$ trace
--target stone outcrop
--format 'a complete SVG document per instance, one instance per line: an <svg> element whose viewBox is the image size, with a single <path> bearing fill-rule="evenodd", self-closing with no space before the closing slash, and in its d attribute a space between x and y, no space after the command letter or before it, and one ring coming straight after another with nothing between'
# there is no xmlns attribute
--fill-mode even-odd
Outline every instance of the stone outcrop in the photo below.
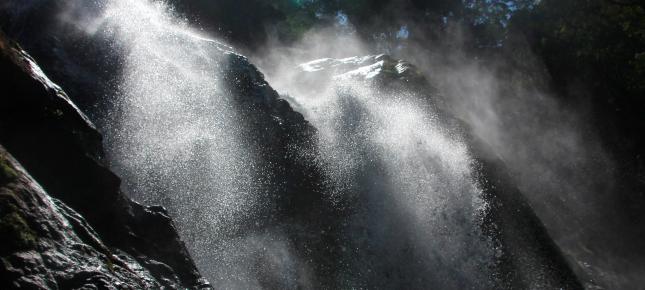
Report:
<svg viewBox="0 0 645 290"><path fill-rule="evenodd" d="M125 252L110 250L101 240L99 236L87 223L84 218L60 201L49 196L41 187L4 148L0 148L0 166L2 166L0 192L0 231L5 242L2 242L0 275L3 289L77 289L86 286L97 287L101 289L130 289L158 288L162 285L153 277L151 273L139 264L135 258Z"/></svg>
<svg viewBox="0 0 645 290"><path fill-rule="evenodd" d="M385 54L340 59L321 59L302 64L298 67L303 72L296 81L312 85L325 81L344 80L363 82L370 86L375 86L387 92L410 92L417 98L423 99L427 105L433 107L446 128L465 135L472 155L475 160L473 167L477 179L483 190L483 197L488 205L482 224L483 232L492 239L494 246L500 253L496 260L494 281L496 288L505 289L583 289L560 250L550 237L546 229L534 212L523 195L511 181L504 164L483 141L471 134L465 123L446 113L442 96L432 85L431 80L423 76L415 66L405 61L393 59Z"/></svg>
<svg viewBox="0 0 645 290"><path fill-rule="evenodd" d="M38 281L51 281L50 276L81 275L73 280L94 285L124 283L133 288L161 285L172 287L206 287L163 208L142 206L129 200L119 189L120 180L104 164L100 135L89 120L59 88L51 82L26 53L3 40L2 75L10 76L6 82L13 85L0 105L0 142L42 186L44 191L29 187L31 194L6 204L18 214L8 214L11 225L4 229L16 237L6 255L21 255L22 263L6 268L19 284L20 271L39 268ZM295 246L299 256L312 267L312 284L325 288L337 288L336 280L341 274L338 265L347 244L343 237L347 228L344 222L355 208L356 199L333 203L326 198L333 185L322 172L315 139L316 129L266 82L263 75L246 58L218 45L212 57L224 60L222 75L225 86L246 125L240 135L249 136L248 146L256 152L262 172L269 172L266 190L278 200L276 208L262 214L263 218L241 227L240 231L258 231L280 227ZM487 202L491 205L485 217L484 231L501 251L493 279L499 289L554 288L577 289L581 287L556 246L519 191L510 183L502 162L487 150L487 146L473 137L468 137ZM119 58L101 37L66 33L66 28L27 24L39 16L44 24L56 1L44 1L31 15L25 14L5 27L44 63L44 70L72 93L70 97L92 116L100 115L102 106L110 102L109 90L119 75ZM387 90L409 90L432 102L444 116L440 117L452 128L469 136L463 123L442 112L440 97L427 79L411 64L382 55L342 59L325 59L301 65L303 82L309 77L317 84L323 79L348 78L369 82ZM20 207L31 199L47 199L48 193L53 201L35 212L61 217L53 220L55 232L73 232L67 240L54 240L61 244L81 243L92 249L69 264L79 264L87 260L99 266L96 273L84 274L72 267L60 274L39 259L45 252L32 241L41 241L37 228L39 218L30 216ZM28 187L30 178L11 157L5 157L9 176L21 176L2 186L10 188ZM279 287L281 283L266 278L265 287ZM69 251L64 246L56 251Z"/></svg>
<svg viewBox="0 0 645 290"><path fill-rule="evenodd" d="M208 287L195 267L176 231L172 222L163 208L143 206L132 201L120 191L120 180L104 164L101 136L86 116L78 109L61 88L49 80L32 58L19 47L2 36L0 40L0 70L3 76L4 90L0 106L0 142L3 148L3 230L15 237L3 253L3 275L7 275L2 288L7 289L21 285L45 288L76 288L86 284L139 289L162 285L173 288L193 287L197 288Z"/></svg>

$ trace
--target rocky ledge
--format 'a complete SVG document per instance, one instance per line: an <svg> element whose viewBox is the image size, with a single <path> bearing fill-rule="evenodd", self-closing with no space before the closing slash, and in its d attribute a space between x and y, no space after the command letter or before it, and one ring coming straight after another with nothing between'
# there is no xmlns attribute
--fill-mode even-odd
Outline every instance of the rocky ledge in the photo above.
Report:
<svg viewBox="0 0 645 290"><path fill-rule="evenodd" d="M362 82L376 87L387 94L393 92L406 92L425 102L419 103L432 107L445 127L462 134L466 140L470 154L474 160L473 165L474 177L482 188L482 197L488 205L481 226L483 233L490 238L498 252L494 266L494 281L496 289L584 289L567 262L565 257L553 240L523 194L512 182L505 164L491 149L486 143L472 134L467 124L447 112L444 98L433 84L432 79L425 76L412 64L403 60L398 60L386 55L369 55L337 59L328 58L315 60L299 65L300 72L294 81L304 84L309 88L321 83L336 81Z"/></svg>
<svg viewBox="0 0 645 290"><path fill-rule="evenodd" d="M0 71L3 76L3 97L0 101L0 233L4 241L0 247L0 289L24 288L33 289L109 289L184 288L205 289L210 287L197 270L166 211L161 207L148 207L135 203L120 191L120 180L103 163L102 138L88 118L78 109L61 88L49 80L32 58L17 45L0 34Z"/></svg>

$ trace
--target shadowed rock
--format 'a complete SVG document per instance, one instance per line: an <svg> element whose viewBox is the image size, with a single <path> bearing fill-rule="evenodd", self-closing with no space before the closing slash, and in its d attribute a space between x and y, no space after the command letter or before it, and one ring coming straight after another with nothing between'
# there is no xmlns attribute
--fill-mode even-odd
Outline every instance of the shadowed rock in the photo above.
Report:
<svg viewBox="0 0 645 290"><path fill-rule="evenodd" d="M384 266L386 273L373 273L366 267L359 274L384 279L363 281L369 286L380 287L375 283L403 281L400 287L420 287L428 277L415 277L420 266L412 263L415 253L409 250L414 229L407 225L392 227L397 233L385 233L386 238L401 233L406 235L391 242L400 247L388 253L381 248L352 249L347 237L356 229L346 225L346 221L362 209L369 189L358 187L345 193L346 199L331 202L329 193L335 190L332 178L325 175L316 139L316 129L266 82L263 75L244 57L213 41L202 40L211 58L224 60L219 72L225 92L233 99L236 112L244 124L240 129L246 146L256 153L259 172L265 172L264 189L266 195L275 198L275 207L256 213L253 219L245 220L223 238L241 238L264 232L281 232L287 237L299 260L296 285L305 288L339 288L352 273L345 273L341 262L352 252L370 256L370 262L380 263L387 258L398 263ZM21 102L28 99L11 99L2 115L3 130L0 140L49 192L86 218L97 234L85 234L90 244L100 244L90 237L101 236L106 247L120 249L130 254L161 283L195 285L199 277L166 212L158 207L145 207L129 201L119 190L119 179L103 166L99 135L79 110L69 106L70 102L58 88L42 89L43 83L24 78L25 72L15 69L7 74L15 76L11 83L30 82L18 87L38 91L27 95L46 96L51 102L36 98L33 106ZM476 162L473 166L484 193L482 197L490 206L480 227L499 252L493 268L495 288L555 288L576 289L581 287L558 250L518 190L509 181L502 162L486 150L486 146L468 136L468 129L459 121L443 112L439 94L412 64L382 55L342 59L325 59L304 64L299 81L315 85L340 79L350 79L367 82L386 91L408 91L435 109L447 129L464 134ZM118 63L120 50L106 51L99 49L107 43L100 35L66 34L64 28L52 29L34 26L26 30L37 32L29 36L10 26L15 36L22 37L46 64L46 69L73 91L72 99L84 102L84 108L97 110L90 116L97 116L102 109L112 109L108 83L116 82L121 69ZM285 282L271 272L269 258L259 255L253 269L262 287L285 288ZM377 177L385 166L376 161L359 169ZM180 194L163 185L176 180L162 180L157 186L161 197ZM360 105L349 101L346 105L348 113L363 113ZM388 225L396 224L405 212L376 218L393 219ZM138 172L129 172L125 179L134 187ZM213 239L199 246L210 249L222 241ZM440 269L453 277L461 276L455 269ZM349 117L340 120L350 127L354 120ZM388 184L382 180L377 180L374 187ZM448 281L453 285L463 285L461 281ZM364 244L371 245L368 232ZM357 138L363 147L369 143ZM362 180L361 186L374 180ZM82 46L74 45L80 39Z"/></svg>
<svg viewBox="0 0 645 290"><path fill-rule="evenodd" d="M182 242L179 238L170 219L162 208L141 206L128 198L119 190L120 180L103 165L101 136L92 124L59 87L48 79L31 57L14 44L0 36L0 70L7 84L0 108L0 143L11 152L50 195L59 200L45 208L32 208L33 213L57 211L59 227L45 231L49 234L65 237L65 231L72 232L88 247L107 257L106 263L126 264L117 259L109 260L115 255L122 255L142 273L139 278L130 280L133 288L147 288L143 282L153 285L165 285L172 288L208 286L196 269ZM61 271L83 276L69 282L73 284L92 279L93 273L75 273L78 269L54 266L48 271L43 270L39 279L53 283L58 283L42 275L66 275ZM42 233L23 230L26 235L21 244L30 245L35 252L28 255L35 266L40 263L38 256L42 254L42 249L29 243L32 239L37 241ZM35 193L50 198L43 192L19 183L18 187L27 187L25 198L32 198ZM128 277L99 279L91 283L111 285L110 279L120 279L127 282ZM98 254L82 256L82 252L76 256L76 265L82 265L83 258L95 259ZM24 222L35 227L46 218ZM58 287L67 288L64 280ZM16 208L10 203L8 208ZM66 249L56 249L64 253ZM6 280L10 285L14 280Z"/></svg>

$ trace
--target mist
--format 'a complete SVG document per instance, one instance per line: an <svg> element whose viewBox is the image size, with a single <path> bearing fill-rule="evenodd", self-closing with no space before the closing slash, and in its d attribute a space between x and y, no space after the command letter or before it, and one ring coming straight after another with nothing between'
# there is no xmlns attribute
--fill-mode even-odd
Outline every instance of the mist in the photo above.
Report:
<svg viewBox="0 0 645 290"><path fill-rule="evenodd" d="M69 1L57 7L55 43L69 41L55 48L46 70L64 83L103 135L107 164L121 179L121 189L135 202L166 207L199 272L217 289L407 288L470 289L576 287L578 281L587 289L622 289L643 282L637 233L613 193L619 190L618 161L598 132L593 106L586 96L594 89L585 83L568 85L569 99L562 98L547 67L521 32L511 29L500 39L481 41L472 25L453 13L423 14L400 3L383 4L388 15L357 19L345 10L315 10L316 23L293 39L284 39L280 26L256 27L262 43L243 46L226 36L234 33L205 28L176 1L105 0L97 1ZM44 1L28 1L10 7L16 22ZM504 25L510 25L511 15L505 15ZM560 254L567 262L559 265ZM527 232L528 237L512 237Z"/></svg>
<svg viewBox="0 0 645 290"><path fill-rule="evenodd" d="M640 281L641 266L632 262L625 247L635 247L619 237L636 235L612 199L611 193L616 190L614 162L594 129L589 102L583 97L590 89L581 84L572 88L580 98L565 101L557 98L548 71L531 50L521 34L514 32L507 35L503 54L474 55L468 47L472 42L472 35L463 23L444 19L442 39L431 37L417 29L423 26L401 11L396 21L372 23L373 27L391 27L390 33L366 38L355 31L349 18L325 27L317 27L305 33L298 42L283 44L274 35L253 59L273 86L301 112L311 118L309 102L324 102L325 95L338 86L339 80L331 75L313 78L303 75L301 67L313 60L338 59L385 54L408 61L427 78L438 94L434 104L467 124L468 132L492 149L492 154L501 159L507 167L515 183L528 200L577 273L585 282L587 287L625 287L633 280Z"/></svg>

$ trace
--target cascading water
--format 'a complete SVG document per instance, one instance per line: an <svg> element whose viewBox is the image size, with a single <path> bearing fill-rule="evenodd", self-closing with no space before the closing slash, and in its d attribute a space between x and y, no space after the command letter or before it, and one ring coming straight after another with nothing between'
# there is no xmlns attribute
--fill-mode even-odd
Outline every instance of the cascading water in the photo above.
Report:
<svg viewBox="0 0 645 290"><path fill-rule="evenodd" d="M325 173L333 180L336 190L328 197L341 199L354 198L358 209L348 220L347 234L351 249L345 257L351 277L342 283L346 287L422 288L432 285L441 289L492 287L491 270L495 259L492 244L480 231L481 218L487 206L481 198L481 190L473 177L471 157L457 130L449 128L432 105L432 100L423 101L420 95L402 90L380 90L378 81L370 82L370 78L383 74L385 60L377 61L381 56L336 60L324 59L302 64L301 81L289 81L281 90L292 93L293 100L318 130L318 141ZM334 66L347 66L356 70L335 72L332 81L323 81L330 73L322 70L334 70Z"/></svg>
<svg viewBox="0 0 645 290"><path fill-rule="evenodd" d="M339 60L344 66L356 68L327 82L312 69L330 59L301 65L318 90L301 89L297 77L278 84L279 91L292 93L292 100L317 130L315 148L278 148L306 156L314 155L324 180L322 203L339 205L336 227L310 226L276 209L290 187L300 188L300 180L291 181L275 180L284 171L261 155L264 147L256 139L271 140L276 131L267 130L269 137L260 139L251 119L256 111L240 104L238 98L251 98L261 106L266 105L270 89L248 70L241 69L238 75L230 71L231 48L201 37L179 20L161 2L110 0L105 2L102 15L88 26L92 33L107 38L123 62L116 95L103 122L111 163L123 178L126 189L137 199L149 204L162 204L168 208L201 272L218 288L315 288L320 280L336 288L425 288L430 286L445 289L494 287L495 260L498 254L492 241L481 230L482 217L487 206L473 172L473 162L458 130L446 123L430 100L405 90L382 90L377 83L357 80L377 76L384 70L384 61L374 57ZM327 234L328 227L335 229L333 245L297 242ZM336 244L341 251L326 265L333 270L324 272L316 265ZM243 95L232 91L234 86L257 86L263 96ZM277 113L269 118L278 125L287 122ZM302 228L315 228L319 232L300 234ZM331 277L316 277L317 271L326 273ZM307 195L296 190L299 198Z"/></svg>
<svg viewBox="0 0 645 290"><path fill-rule="evenodd" d="M182 192L182 195L170 194L163 197L180 210L187 210L197 204L216 206L223 211L210 219L235 218L250 208L253 189L253 157L244 148L239 133L235 112L220 84L220 62L213 50L221 49L215 43L201 39L180 27L166 13L163 7L157 7L141 2L111 1L105 12L106 29L125 43L126 51L124 70L114 113L113 141L113 152L119 167L131 172L140 171L135 177L140 178L132 183L159 189L149 192L136 187L132 189L136 197L148 202L160 200L157 194ZM200 193L207 191L219 193L204 201ZM179 215L188 219L195 213L191 211Z"/></svg>
<svg viewBox="0 0 645 290"><path fill-rule="evenodd" d="M276 249L283 245L269 237L251 235L240 239L239 234L265 207L271 207L271 201L263 197L260 174L255 167L256 160L250 147L245 144L244 126L222 81L227 47L213 41L201 38L173 16L161 2L111 0L107 2L104 13L96 26L99 32L112 39L123 56L123 70L116 98L105 122L108 126L107 142L112 163L124 178L125 185L134 198L148 204L161 204L169 208L198 266L215 286L241 288L256 286L248 262L248 253L254 253L260 245L271 242Z"/></svg>
<svg viewBox="0 0 645 290"><path fill-rule="evenodd" d="M107 164L121 177L123 193L147 205L161 204L167 209L201 272L217 289L304 288L579 289L582 285L571 270L577 270L588 288L595 288L594 276L620 284L618 271L602 272L623 258L607 259L617 245L594 236L617 232L593 223L605 219L615 210L604 211L605 203L587 202L623 187L610 177L616 170L592 131L595 125L583 125L575 110L568 109L540 89L549 81L533 80L540 63L525 64L529 51L507 54L505 48L488 57L488 49L473 53L447 51L443 44L418 38L421 34L415 25L402 25L396 35L395 56L412 59L423 69L386 56L344 57L370 54L390 42L384 33L372 40L364 33L386 27L353 27L343 10L320 13L315 22L326 23L305 33L300 40L286 46L269 40L254 59L270 72L267 77L280 96L249 61L231 48L198 33L174 12L173 0L15 0L0 4L0 25L9 38L14 38L33 56L50 78L58 83L89 117L104 137L108 160L92 165ZM130 255L147 271L163 282L168 277L186 285L203 285L174 231L148 229L147 225L169 222L161 208L136 206L116 191L117 179L106 170L108 185L125 205L109 204L104 206L82 196L83 204L76 207L118 256L118 248ZM449 50L472 44L452 26L453 19L443 20ZM214 14L196 12L197 7L219 6L221 2L194 1L200 5L180 4L185 12L212 18ZM532 201L556 239L556 245L522 193ZM227 18L212 22L239 27L240 23ZM93 158L102 158L100 147L90 143ZM234 13L256 12L266 7L245 7ZM589 265L577 256L594 257ZM119 233L111 233L112 224L121 229Z"/></svg>

